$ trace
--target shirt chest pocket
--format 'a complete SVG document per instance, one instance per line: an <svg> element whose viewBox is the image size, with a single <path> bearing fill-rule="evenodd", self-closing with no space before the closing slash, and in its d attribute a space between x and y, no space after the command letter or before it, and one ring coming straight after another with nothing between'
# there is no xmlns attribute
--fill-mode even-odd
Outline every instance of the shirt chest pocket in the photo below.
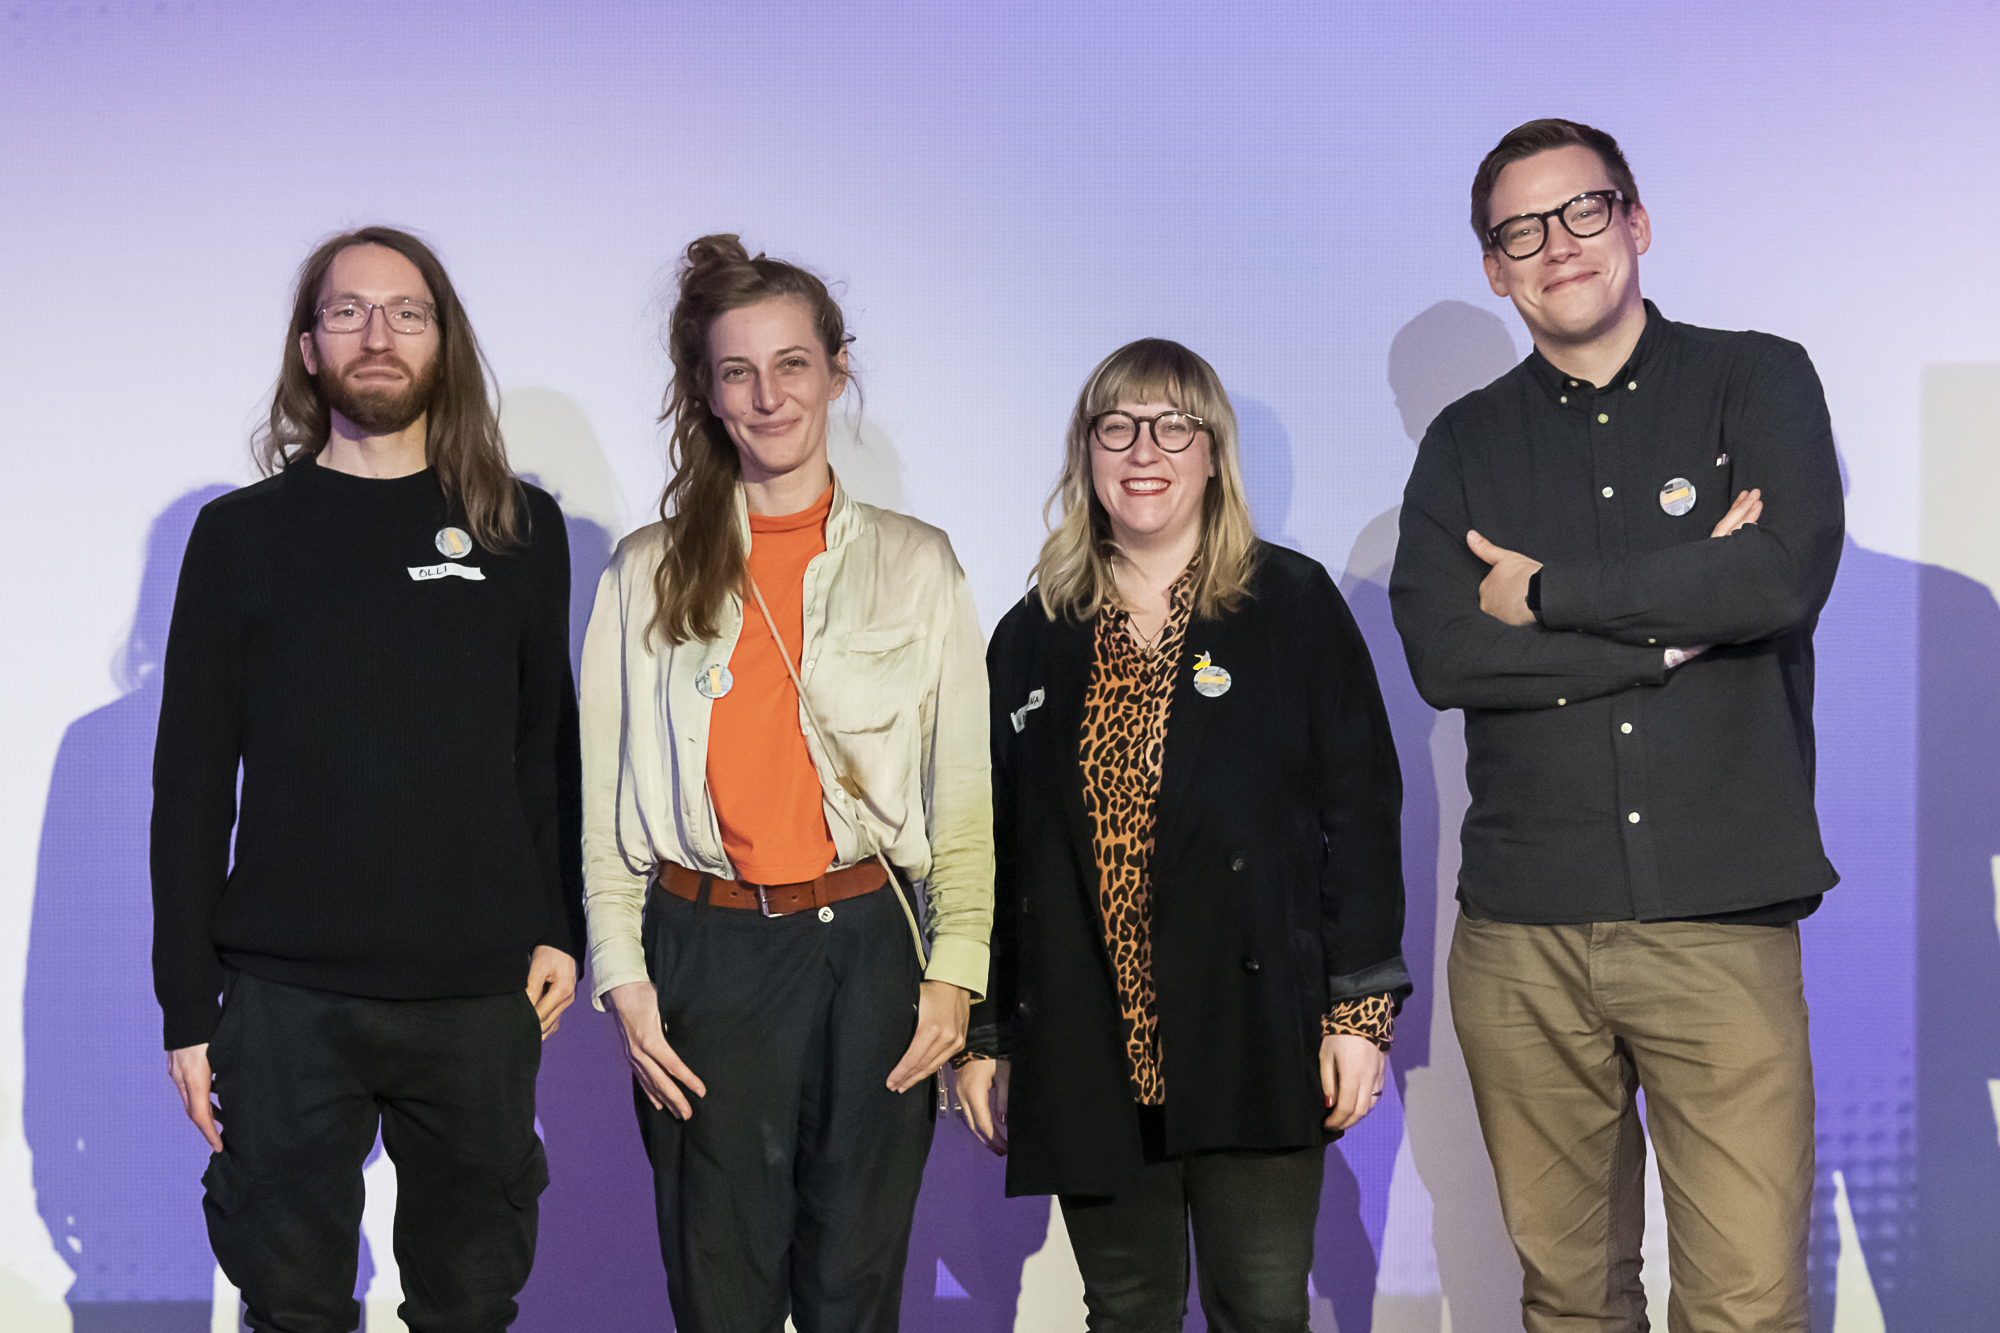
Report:
<svg viewBox="0 0 2000 1333"><path fill-rule="evenodd" d="M914 723L925 692L926 636L922 625L912 624L833 633L809 688L812 700L827 728L847 735L891 731L902 718Z"/></svg>

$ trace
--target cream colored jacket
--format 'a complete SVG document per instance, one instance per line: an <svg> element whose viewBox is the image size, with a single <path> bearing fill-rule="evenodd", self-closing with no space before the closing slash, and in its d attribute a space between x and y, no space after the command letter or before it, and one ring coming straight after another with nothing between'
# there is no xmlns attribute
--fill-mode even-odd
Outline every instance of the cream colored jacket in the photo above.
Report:
<svg viewBox="0 0 2000 1333"><path fill-rule="evenodd" d="M926 978L956 984L980 998L986 986L994 872L986 678L981 634L966 580L944 533L913 518L851 500L837 481L826 528L827 550L809 563L804 578L802 683L840 763L830 761L801 713L800 723L825 794L824 810L841 868L869 858L875 846L922 892L932 944ZM711 704L694 684L705 666L729 662L745 615L740 597L727 601L715 640L668 646L647 634L656 606L652 579L663 547L663 525L654 523L624 538L602 576L585 641L580 684L584 797L584 870L594 1004L617 984L648 980L639 922L653 866L667 859L694 870L734 879L705 779ZM858 780L864 800L852 802L836 786L839 771ZM747 511L739 488L738 518L749 541Z"/></svg>

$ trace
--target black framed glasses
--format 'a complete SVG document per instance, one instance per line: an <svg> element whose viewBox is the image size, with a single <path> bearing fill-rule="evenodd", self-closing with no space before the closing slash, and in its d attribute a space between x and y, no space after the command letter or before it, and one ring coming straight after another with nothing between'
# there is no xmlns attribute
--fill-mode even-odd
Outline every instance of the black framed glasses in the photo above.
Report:
<svg viewBox="0 0 2000 1333"><path fill-rule="evenodd" d="M395 333L407 335L420 334L428 328L435 314L435 307L429 303L404 300L381 304L368 303L354 298L341 298L322 305L316 312L320 326L326 333L339 334L359 332L367 327L375 310L383 310L388 327Z"/></svg>
<svg viewBox="0 0 2000 1333"><path fill-rule="evenodd" d="M1508 257L1519 260L1533 257L1543 249L1547 240L1549 219L1558 218L1573 237L1583 239L1600 234L1610 226L1617 203L1625 199L1619 189L1605 189L1583 193L1571 199L1558 208L1539 213L1522 214L1504 220L1489 230L1487 234L1488 243Z"/></svg>
<svg viewBox="0 0 2000 1333"><path fill-rule="evenodd" d="M1092 437L1099 447L1108 452L1125 452L1136 444L1141 426L1150 426L1156 446L1166 453L1179 453L1189 448L1206 424L1204 418L1178 411L1170 411L1143 419L1118 409L1098 414L1091 422Z"/></svg>

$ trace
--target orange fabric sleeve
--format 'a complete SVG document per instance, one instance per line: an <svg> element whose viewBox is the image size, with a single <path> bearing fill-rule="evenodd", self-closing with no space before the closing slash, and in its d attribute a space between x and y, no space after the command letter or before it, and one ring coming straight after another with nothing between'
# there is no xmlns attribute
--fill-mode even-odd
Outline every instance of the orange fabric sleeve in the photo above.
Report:
<svg viewBox="0 0 2000 1333"><path fill-rule="evenodd" d="M733 681L730 691L712 704L706 774L726 853L742 878L753 883L780 884L809 880L825 872L837 854L824 816L823 791L802 732L798 696L755 599L746 598L743 628L728 664ZM802 672L803 576L810 561L826 550L825 525L834 494L830 486L809 509L787 516L750 515L749 568L784 639L783 651Z"/></svg>

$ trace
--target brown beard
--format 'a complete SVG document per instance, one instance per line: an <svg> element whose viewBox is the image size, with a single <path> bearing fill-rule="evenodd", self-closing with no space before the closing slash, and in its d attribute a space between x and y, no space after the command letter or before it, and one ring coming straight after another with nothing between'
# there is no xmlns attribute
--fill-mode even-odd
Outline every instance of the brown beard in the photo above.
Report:
<svg viewBox="0 0 2000 1333"><path fill-rule="evenodd" d="M314 379L330 408L370 435L391 435L406 428L427 412L436 388L441 357L434 356L420 374L399 358L372 358L350 362L347 367L337 368L323 363ZM389 359L410 376L400 391L356 390L345 380L343 372L367 364L378 364Z"/></svg>

